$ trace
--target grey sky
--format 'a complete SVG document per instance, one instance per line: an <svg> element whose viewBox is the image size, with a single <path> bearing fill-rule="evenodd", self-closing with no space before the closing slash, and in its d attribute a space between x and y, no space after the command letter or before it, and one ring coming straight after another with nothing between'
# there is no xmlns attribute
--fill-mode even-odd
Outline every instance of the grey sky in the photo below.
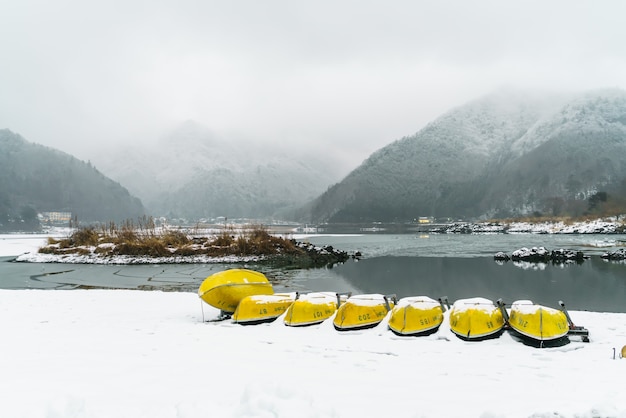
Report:
<svg viewBox="0 0 626 418"><path fill-rule="evenodd" d="M158 137L182 121L193 119L225 138L243 138L270 143L319 144L353 156L354 163L394 140L415 132L444 112L504 85L524 88L583 89L605 87L626 88L626 1L537 1L533 0L377 1L257 1L157 0L152 1L0 0L0 126L22 134L27 140L55 147L87 159L93 143L121 144Z"/></svg>

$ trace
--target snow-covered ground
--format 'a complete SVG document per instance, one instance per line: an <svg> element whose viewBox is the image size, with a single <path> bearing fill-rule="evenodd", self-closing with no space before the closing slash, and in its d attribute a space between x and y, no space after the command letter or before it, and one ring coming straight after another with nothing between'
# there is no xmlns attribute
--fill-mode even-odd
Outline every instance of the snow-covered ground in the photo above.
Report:
<svg viewBox="0 0 626 418"><path fill-rule="evenodd" d="M0 256L16 256L27 253L36 253L38 249L46 244L47 240L50 235L46 234L0 234Z"/></svg>
<svg viewBox="0 0 626 418"><path fill-rule="evenodd" d="M624 216L622 215L619 220L614 217L603 219L566 223L562 221L554 222L533 223L527 222L490 222L468 223L457 223L440 228L442 232L453 233L522 233L545 234L612 234L620 231L624 231Z"/></svg>
<svg viewBox="0 0 626 418"><path fill-rule="evenodd" d="M0 290L0 372L0 417L148 417L152 418L229 417L561 417L626 417L626 399L621 382L626 372L626 359L620 359L619 352L626 343L626 314L571 311L572 320L590 330L591 343L575 341L562 347L537 349L522 344L506 333L496 339L482 342L463 342L450 332L446 317L438 332L428 337L410 338L394 336L384 320L378 327L364 331L336 332L330 320L320 325L304 328L284 327L280 318L275 323L244 327L227 321L203 322L218 315L217 310L201 303L196 294L118 290ZM36 239L21 241L0 235L0 255L14 255L17 247L26 252L29 240L33 252L39 246Z"/></svg>

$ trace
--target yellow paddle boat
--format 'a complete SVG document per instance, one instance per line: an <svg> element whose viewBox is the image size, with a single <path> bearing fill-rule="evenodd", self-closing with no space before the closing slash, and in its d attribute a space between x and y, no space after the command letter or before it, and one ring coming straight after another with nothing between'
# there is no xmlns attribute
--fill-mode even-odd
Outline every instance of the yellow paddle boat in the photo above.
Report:
<svg viewBox="0 0 626 418"><path fill-rule="evenodd" d="M442 302L438 301L426 296L418 296L401 298L391 311L390 318L388 324L389 329L398 335L407 336L422 336L432 334L438 330L443 321L443 313L445 309Z"/></svg>
<svg viewBox="0 0 626 418"><path fill-rule="evenodd" d="M453 305L450 311L449 321L451 331L463 340L476 341L492 338L499 336L503 330L504 324L504 318L501 309L495 305L493 301L480 297L464 299L457 300Z"/></svg>
<svg viewBox="0 0 626 418"><path fill-rule="evenodd" d="M319 324L333 315L341 304L345 302L350 294L342 294L331 292L313 292L308 294L298 295L293 304L288 308L284 318L284 324L288 326L305 326Z"/></svg>
<svg viewBox="0 0 626 418"><path fill-rule="evenodd" d="M350 296L337 310L333 323L335 328L340 331L363 329L374 327L380 323L394 306L396 301L395 295L370 294Z"/></svg>
<svg viewBox="0 0 626 418"><path fill-rule="evenodd" d="M570 329L567 317L563 311L535 304L529 300L520 300L512 303L510 310L510 315L508 321L509 327L526 342L532 345L542 346L551 345L563 345L569 342L567 335Z"/></svg>
<svg viewBox="0 0 626 418"><path fill-rule="evenodd" d="M234 313L240 301L247 296L254 295L270 295L274 293L272 286L264 274L255 271L244 269L230 269L219 272L207 277L201 284L198 291L199 297L205 302L215 308L220 309L223 315L227 316Z"/></svg>
<svg viewBox="0 0 626 418"><path fill-rule="evenodd" d="M267 322L271 322L286 312L287 309L292 305L296 298L296 292L290 293L278 293L270 295L252 295L244 297L239 303L232 317L233 322L245 325L257 324Z"/></svg>

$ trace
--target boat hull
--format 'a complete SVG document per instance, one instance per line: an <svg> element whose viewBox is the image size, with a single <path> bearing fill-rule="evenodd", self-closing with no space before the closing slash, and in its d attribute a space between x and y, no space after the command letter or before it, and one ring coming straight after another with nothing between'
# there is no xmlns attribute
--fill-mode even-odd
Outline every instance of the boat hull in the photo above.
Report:
<svg viewBox="0 0 626 418"><path fill-rule="evenodd" d="M296 293L281 293L269 295L252 295L244 297L239 303L232 317L233 322L245 325L249 325L272 322L285 313L288 308L292 305L296 297Z"/></svg>
<svg viewBox="0 0 626 418"><path fill-rule="evenodd" d="M476 297L478 298L464 299L457 300L451 308L449 319L451 331L461 339L471 341L478 341L498 337L502 333L504 326L504 320L502 312L492 301L484 298Z"/></svg>
<svg viewBox="0 0 626 418"><path fill-rule="evenodd" d="M330 292L316 292L307 294L300 295L288 309L283 320L285 325L294 327L315 325L321 323L332 316L336 311L338 307L338 294ZM339 296L341 302L345 302L346 296Z"/></svg>
<svg viewBox="0 0 626 418"><path fill-rule="evenodd" d="M256 295L269 295L274 293L272 285L263 274L255 271L244 269L231 269L216 273L206 278L199 287L198 294L201 299L208 304L228 314L234 313L240 301L247 296Z"/></svg>
<svg viewBox="0 0 626 418"><path fill-rule="evenodd" d="M383 295L379 294L355 295L347 299L347 301L338 308L333 323L336 330L343 331L365 329L375 327L384 319L387 314L393 307L394 303Z"/></svg>
<svg viewBox="0 0 626 418"><path fill-rule="evenodd" d="M433 299L425 296L420 296L416 297L401 298L391 311L388 326L391 331L398 335L405 336L423 336L431 334L438 330L443 321L443 310L441 304Z"/></svg>
<svg viewBox="0 0 626 418"><path fill-rule="evenodd" d="M549 345L562 345L569 342L567 335L569 331L569 325L567 317L563 311L535 304L531 300L515 301L511 306L509 318L509 327L521 338L526 342L532 345L544 346Z"/></svg>

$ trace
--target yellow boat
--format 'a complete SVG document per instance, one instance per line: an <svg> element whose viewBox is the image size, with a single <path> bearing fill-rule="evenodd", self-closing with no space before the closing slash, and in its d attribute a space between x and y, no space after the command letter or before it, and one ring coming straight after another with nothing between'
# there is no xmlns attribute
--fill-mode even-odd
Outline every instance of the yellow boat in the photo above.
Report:
<svg viewBox="0 0 626 418"><path fill-rule="evenodd" d="M337 310L333 323L335 328L340 331L363 329L373 327L379 324L385 317L395 304L395 295L369 294L363 294L350 297Z"/></svg>
<svg viewBox="0 0 626 418"><path fill-rule="evenodd" d="M432 334L438 330L443 321L443 313L445 310L442 303L426 296L417 296L401 298L391 311L390 318L388 324L389 329L398 335L407 336L422 336Z"/></svg>
<svg viewBox="0 0 626 418"><path fill-rule="evenodd" d="M331 317L336 311L339 306L346 301L349 295L330 292L313 292L307 294L299 295L291 306L288 308L284 318L284 324L288 326L306 326L318 324Z"/></svg>
<svg viewBox="0 0 626 418"><path fill-rule="evenodd" d="M232 317L233 322L245 325L257 324L267 322L271 322L286 312L287 309L292 305L296 298L296 292L291 293L278 293L270 295L252 295L244 297L239 303Z"/></svg>
<svg viewBox="0 0 626 418"><path fill-rule="evenodd" d="M566 337L570 329L567 317L563 311L535 304L529 300L520 300L515 302L511 305L510 314L508 322L510 328L514 331L527 342L533 345L545 346L546 345L562 345L568 343L569 339Z"/></svg>
<svg viewBox="0 0 626 418"><path fill-rule="evenodd" d="M497 337L501 334L504 326L504 318L501 309L495 305L492 301L485 298L477 297L476 298L462 299L457 300L453 305L450 311L449 321L451 331L460 338L465 340L476 341Z"/></svg>
<svg viewBox="0 0 626 418"><path fill-rule="evenodd" d="M208 304L222 311L224 315L232 314L236 309L240 301L247 296L254 295L269 295L274 293L272 286L264 274L255 271L244 269L230 269L219 272L207 277L199 287L198 294L201 299Z"/></svg>

